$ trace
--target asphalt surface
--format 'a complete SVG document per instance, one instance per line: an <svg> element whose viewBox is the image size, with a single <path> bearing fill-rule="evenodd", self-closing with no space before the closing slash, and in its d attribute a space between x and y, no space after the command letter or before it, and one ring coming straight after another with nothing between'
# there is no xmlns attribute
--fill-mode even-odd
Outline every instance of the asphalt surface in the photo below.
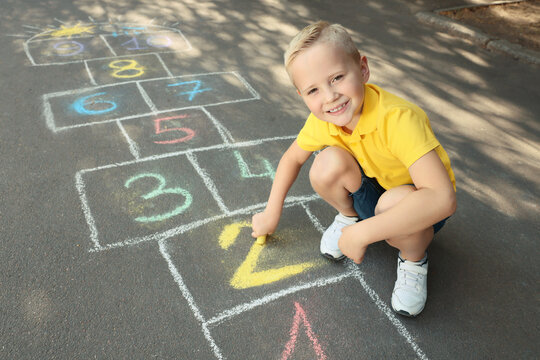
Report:
<svg viewBox="0 0 540 360"><path fill-rule="evenodd" d="M468 3L457 1L367 1L363 2L283 1L52 1L6 0L0 6L0 152L0 244L0 358L11 359L452 359L535 359L539 357L539 254L540 68L418 21L416 14ZM396 251L381 242L370 247L362 265L330 263L318 254L319 233L331 223L335 212L313 194L305 168L290 194L279 230L264 246L252 245L248 224L252 213L264 206L277 162L308 114L281 68L283 51L291 37L305 25L320 18L347 26L370 63L371 81L418 104L429 114L434 131L450 155L457 180L458 210L431 244L427 307L419 317L410 320L390 311L390 296L395 278Z"/></svg>

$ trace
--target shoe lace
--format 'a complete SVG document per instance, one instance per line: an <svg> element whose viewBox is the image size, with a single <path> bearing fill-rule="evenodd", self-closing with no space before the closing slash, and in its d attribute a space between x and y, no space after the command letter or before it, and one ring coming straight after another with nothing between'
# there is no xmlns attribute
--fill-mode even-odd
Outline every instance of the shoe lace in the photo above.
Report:
<svg viewBox="0 0 540 360"><path fill-rule="evenodd" d="M399 270L399 274L400 274L399 278L401 286L413 289L419 292L420 288L420 281L422 281L427 274L427 270L424 267L407 263L403 261L402 263L400 260Z"/></svg>

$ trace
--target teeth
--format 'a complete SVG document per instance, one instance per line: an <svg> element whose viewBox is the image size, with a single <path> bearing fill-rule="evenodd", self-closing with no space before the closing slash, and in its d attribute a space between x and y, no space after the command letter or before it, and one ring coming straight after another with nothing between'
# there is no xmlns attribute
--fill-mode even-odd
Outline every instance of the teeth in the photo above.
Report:
<svg viewBox="0 0 540 360"><path fill-rule="evenodd" d="M342 109L346 104L345 102L344 104L343 104L340 106L334 109L329 110L330 113L333 113L338 111Z"/></svg>

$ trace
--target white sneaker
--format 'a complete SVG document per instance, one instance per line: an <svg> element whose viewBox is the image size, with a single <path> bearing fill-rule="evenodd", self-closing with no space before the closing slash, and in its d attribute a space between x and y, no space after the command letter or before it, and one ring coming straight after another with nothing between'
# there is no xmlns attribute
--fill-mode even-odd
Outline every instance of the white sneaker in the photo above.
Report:
<svg viewBox="0 0 540 360"><path fill-rule="evenodd" d="M332 260L341 260L346 257L341 251L338 246L338 241L341 235L343 228L347 226L355 224L359 219L356 217L348 217L338 213L333 222L327 229L323 234L321 239L320 246L320 251L322 255Z"/></svg>
<svg viewBox="0 0 540 360"><path fill-rule="evenodd" d="M398 256L397 277L392 295L391 303L395 312L407 316L416 316L423 310L427 299L427 283L428 263L427 254L421 261L414 262L403 260Z"/></svg>

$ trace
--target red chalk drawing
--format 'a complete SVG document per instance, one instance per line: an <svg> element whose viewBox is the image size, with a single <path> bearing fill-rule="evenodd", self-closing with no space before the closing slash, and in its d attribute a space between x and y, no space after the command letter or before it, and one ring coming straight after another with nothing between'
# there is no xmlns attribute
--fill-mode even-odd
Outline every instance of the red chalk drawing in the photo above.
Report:
<svg viewBox="0 0 540 360"><path fill-rule="evenodd" d="M165 132L178 131L186 133L187 135L183 137L172 140L164 141L154 141L154 143L159 144L173 144L187 141L191 139L195 136L195 132L191 129L185 127L167 128L163 129L161 126L161 122L166 121L177 119L180 119L188 117L188 115L180 115L164 118L156 119L154 120L155 130L155 134L160 134Z"/></svg>
<svg viewBox="0 0 540 360"><path fill-rule="evenodd" d="M305 329L305 333L311 341L318 360L326 360L327 358L317 338L316 337L308 320L304 310L298 302L295 302L295 306L296 310L294 317L292 326L290 330L290 338L286 345L281 357L281 360L286 360L290 358L294 351L301 322L303 322Z"/></svg>

